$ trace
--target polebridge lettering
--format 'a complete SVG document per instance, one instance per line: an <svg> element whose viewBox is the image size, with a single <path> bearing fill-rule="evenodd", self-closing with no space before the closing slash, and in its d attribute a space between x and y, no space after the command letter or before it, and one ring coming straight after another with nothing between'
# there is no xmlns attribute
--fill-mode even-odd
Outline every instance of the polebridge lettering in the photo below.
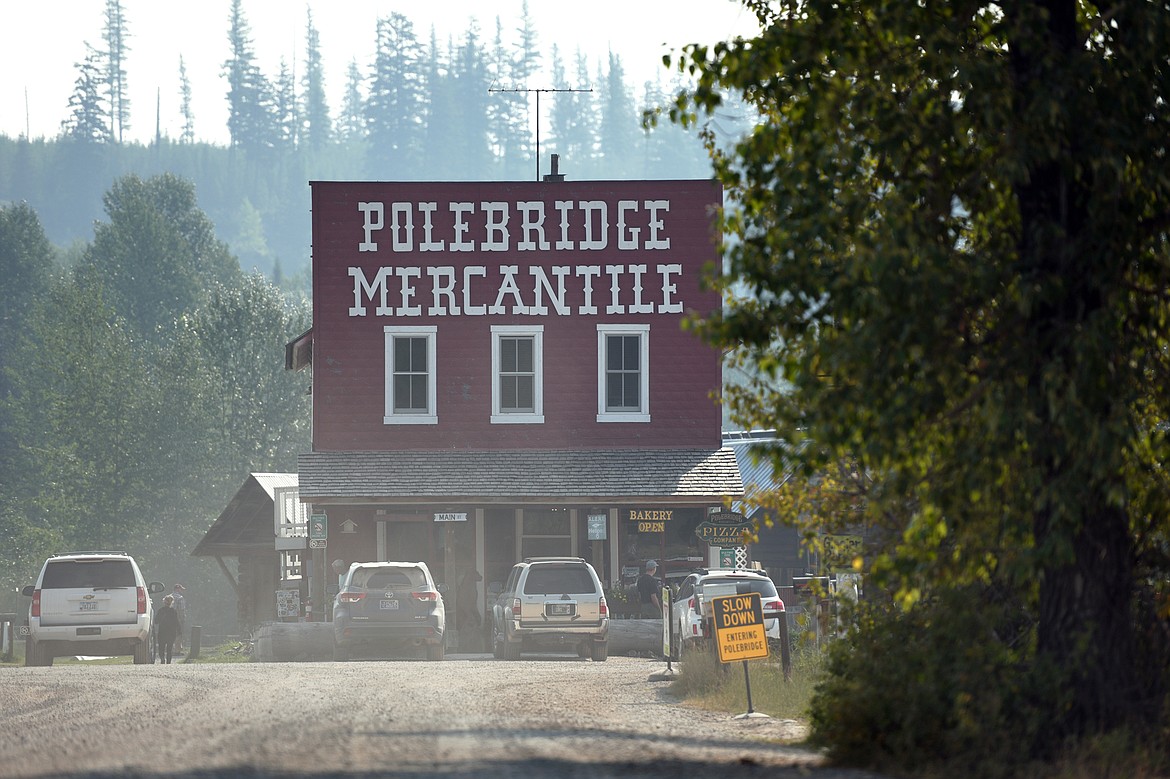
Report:
<svg viewBox="0 0 1170 779"><path fill-rule="evenodd" d="M451 201L441 210L439 202L391 202L388 209L381 201L357 202L357 209L362 215L361 234L356 236L358 252L377 252L386 246L394 253L431 252L598 251L607 249L612 243L620 251L662 251L670 249L670 238L664 235L665 225L664 217L670 210L669 199L613 200L502 201ZM583 236L577 241L570 239L570 228L582 227ZM473 225L482 229L483 239L477 243L471 236Z"/></svg>

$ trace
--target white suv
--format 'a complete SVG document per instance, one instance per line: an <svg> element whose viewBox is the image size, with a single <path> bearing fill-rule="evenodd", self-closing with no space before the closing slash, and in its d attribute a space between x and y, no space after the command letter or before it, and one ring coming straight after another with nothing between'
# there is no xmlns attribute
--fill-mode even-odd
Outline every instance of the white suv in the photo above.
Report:
<svg viewBox="0 0 1170 779"><path fill-rule="evenodd" d="M517 660L525 649L574 648L580 657L590 657L595 663L607 660L609 616L602 585L593 567L582 558L535 557L528 558L514 566L504 589L493 606L493 653L498 659Z"/></svg>
<svg viewBox="0 0 1170 779"><path fill-rule="evenodd" d="M32 598L29 613L25 664L29 666L51 666L56 656L82 655L101 656L133 655L135 665L153 662L153 615L149 594L162 592L165 586L159 582L146 583L134 558L123 552L79 552L49 557L45 562L35 584L23 588L22 593Z"/></svg>

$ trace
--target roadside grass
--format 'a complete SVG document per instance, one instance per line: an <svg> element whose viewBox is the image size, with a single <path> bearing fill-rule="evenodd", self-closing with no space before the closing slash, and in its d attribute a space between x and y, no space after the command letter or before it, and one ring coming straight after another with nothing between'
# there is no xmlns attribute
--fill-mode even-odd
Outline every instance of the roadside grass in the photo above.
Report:
<svg viewBox="0 0 1170 779"><path fill-rule="evenodd" d="M785 680L778 653L774 653L765 659L747 661L747 675L751 688L752 710L780 719L793 719L807 724L809 703L821 672L820 654L813 650L793 652L791 679ZM748 711L744 661L722 664L710 646L684 649L680 671L670 689L691 704L710 710L744 713Z"/></svg>
<svg viewBox="0 0 1170 779"><path fill-rule="evenodd" d="M182 656L174 659L172 664L207 664L251 662L251 642L229 641L212 647L201 647L199 657L192 659ZM103 657L83 660L72 657L59 657L54 659L54 666L133 665L133 659L129 656ZM9 661L0 656L0 668L24 667L23 642L18 642L18 649Z"/></svg>

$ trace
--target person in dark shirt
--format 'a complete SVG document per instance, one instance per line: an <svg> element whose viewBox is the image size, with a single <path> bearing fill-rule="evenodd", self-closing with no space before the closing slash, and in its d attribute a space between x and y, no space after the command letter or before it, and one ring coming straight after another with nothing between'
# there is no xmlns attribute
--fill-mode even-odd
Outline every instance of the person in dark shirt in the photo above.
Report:
<svg viewBox="0 0 1170 779"><path fill-rule="evenodd" d="M656 577L657 567L656 561L650 559L646 564L644 573L640 575L636 583L642 618L661 618L662 614L660 596L661 584Z"/></svg>
<svg viewBox="0 0 1170 779"><path fill-rule="evenodd" d="M178 613L174 607L174 599L172 595L167 595L163 600L162 607L158 609L155 615L156 626L155 626L160 663L171 664L174 648L174 644L180 633L180 623Z"/></svg>

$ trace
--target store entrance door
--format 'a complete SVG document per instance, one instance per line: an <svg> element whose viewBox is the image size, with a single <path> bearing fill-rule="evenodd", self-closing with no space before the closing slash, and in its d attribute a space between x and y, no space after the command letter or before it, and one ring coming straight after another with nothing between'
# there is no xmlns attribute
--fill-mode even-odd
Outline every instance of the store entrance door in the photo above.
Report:
<svg viewBox="0 0 1170 779"><path fill-rule="evenodd" d="M378 560L386 561L425 562L432 571L441 570L442 560L434 545L433 523L427 519L410 517L401 519L377 521Z"/></svg>

